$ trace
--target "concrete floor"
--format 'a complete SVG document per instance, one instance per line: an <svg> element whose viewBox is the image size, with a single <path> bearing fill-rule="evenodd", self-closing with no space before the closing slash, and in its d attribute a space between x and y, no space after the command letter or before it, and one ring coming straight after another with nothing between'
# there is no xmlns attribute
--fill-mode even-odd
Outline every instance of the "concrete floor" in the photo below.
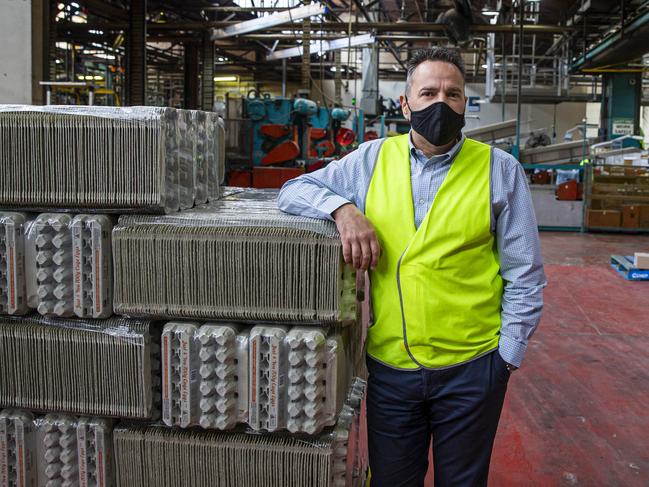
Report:
<svg viewBox="0 0 649 487"><path fill-rule="evenodd" d="M635 251L649 251L649 236L558 233L542 233L542 247L549 285L546 289L544 314L540 326L530 343L523 367L512 375L494 451L490 480L491 486L553 486L572 485L595 486L649 486L649 282L628 282L616 274L608 265L611 254L631 254Z"/></svg>

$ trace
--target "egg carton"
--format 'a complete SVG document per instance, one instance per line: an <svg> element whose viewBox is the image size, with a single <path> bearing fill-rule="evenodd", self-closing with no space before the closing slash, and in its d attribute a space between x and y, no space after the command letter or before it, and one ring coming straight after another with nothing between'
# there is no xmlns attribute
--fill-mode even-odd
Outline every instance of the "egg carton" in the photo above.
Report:
<svg viewBox="0 0 649 487"><path fill-rule="evenodd" d="M28 229L26 254L28 303L30 307L37 310L40 314L63 317L74 316L73 297L72 242L70 226L73 217L67 214L44 213L39 215Z"/></svg>
<svg viewBox="0 0 649 487"><path fill-rule="evenodd" d="M30 413L17 410L1 410L0 415L0 487L36 487L36 470L35 466L36 456L33 417Z"/></svg>
<svg viewBox="0 0 649 487"><path fill-rule="evenodd" d="M225 128L223 119L212 112L207 112L206 129L206 136L205 140L206 146L206 155L208 175L208 199L210 202L219 198L221 186L224 182L225 178Z"/></svg>
<svg viewBox="0 0 649 487"><path fill-rule="evenodd" d="M195 429L172 429L155 425L121 423L114 431L114 441L117 483L123 486L154 487L174 487L185 485L196 487L230 486L245 487L267 486L358 487L365 485L366 462L359 462L358 423L360 408L345 404L339 415L335 426L327 428L317 435L260 434L245 432L224 432Z"/></svg>
<svg viewBox="0 0 649 487"><path fill-rule="evenodd" d="M103 215L77 215L70 224L72 236L73 304L74 314L79 317L105 318L112 315L113 288L112 275L112 255L111 242L112 222L108 217Z"/></svg>
<svg viewBox="0 0 649 487"><path fill-rule="evenodd" d="M180 209L187 209L192 207L196 193L196 189L194 185L195 172L194 165L194 143L193 141L194 127L191 111L187 110L178 110L178 134L179 138L178 155L179 193Z"/></svg>
<svg viewBox="0 0 649 487"><path fill-rule="evenodd" d="M286 340L288 328L284 326L260 325L252 328L250 334L249 405L249 417L248 424L254 430L274 431L286 428L287 414L287 396L288 346Z"/></svg>
<svg viewBox="0 0 649 487"><path fill-rule="evenodd" d="M224 487L293 486L326 487L330 486L331 470L331 435L314 438L297 438L286 435L266 435L187 429L178 430L157 426L121 424L114 432L117 479L120 486L155 487L177 487L181 486L202 487Z"/></svg>
<svg viewBox="0 0 649 487"><path fill-rule="evenodd" d="M194 385L197 376L196 363L196 346L194 337L198 328L197 323L169 322L163 328L161 339L162 373L163 377L162 386L162 421L169 426L177 425L183 427L187 427L191 425L196 415L196 393Z"/></svg>
<svg viewBox="0 0 649 487"><path fill-rule="evenodd" d="M343 359L339 356L343 348L340 335L328 336L327 329L312 327L293 327L287 335L286 340L289 348L288 359L288 375L287 429L294 434L300 432L311 434L321 431L323 427L333 425L336 420L336 415L343 402L345 390L340 391L341 386L345 387L343 376Z"/></svg>
<svg viewBox="0 0 649 487"><path fill-rule="evenodd" d="M351 472L354 461L353 442L350 446L350 433L354 425L355 412L350 406L345 405L340 415L338 423L333 434L334 438L332 447L332 487L347 487L350 485L349 480L351 480Z"/></svg>
<svg viewBox="0 0 649 487"><path fill-rule="evenodd" d="M50 414L36 420L37 438L37 451L38 483L40 487L77 487L79 483L78 449L77 438L77 419L71 416Z"/></svg>
<svg viewBox="0 0 649 487"><path fill-rule="evenodd" d="M226 149L225 142L225 123L223 119L219 117L217 123L216 154L217 152L218 183L221 184L225 181Z"/></svg>
<svg viewBox="0 0 649 487"><path fill-rule="evenodd" d="M83 318L106 318L112 315L112 300L113 285L111 236L112 222L106 215L80 215L74 216L67 214L45 213L37 216L35 220L27 227L25 256L27 305L43 315L65 317L77 316Z"/></svg>
<svg viewBox="0 0 649 487"><path fill-rule="evenodd" d="M25 258L24 254L25 248L24 236L27 219L24 214L12 212L0 212L0 314L19 315L26 314L29 309L27 305L25 277Z"/></svg>
<svg viewBox="0 0 649 487"><path fill-rule="evenodd" d="M191 139L193 146L194 168L194 181L195 195L194 200L196 204L203 204L208 201L209 179L209 173L207 151L209 147L209 143L207 133L207 112L192 110L190 113L192 118L193 130Z"/></svg>
<svg viewBox="0 0 649 487"><path fill-rule="evenodd" d="M233 324L206 324L200 328L196 336L200 346L199 356L200 362L199 373L200 377L199 392L199 400L200 414L198 422L202 428L213 428L223 430L233 428L238 422L246 422L248 418L248 371L249 367L248 354L248 336L249 330Z"/></svg>
<svg viewBox="0 0 649 487"><path fill-rule="evenodd" d="M156 323L140 319L113 318L94 320L49 318L35 314L27 316L0 316L0 406L19 408L37 411L57 411L83 415L144 419L157 419L159 415L159 331Z"/></svg>
<svg viewBox="0 0 649 487"><path fill-rule="evenodd" d="M334 439L333 444L332 467L333 478L331 483L332 487L349 487L364 486L368 469L368 461L365 449L361 449L361 433L360 413L366 388L366 381L355 376L351 384L344 404L333 432Z"/></svg>
<svg viewBox="0 0 649 487"><path fill-rule="evenodd" d="M53 208L122 213L128 212L169 213L194 206L194 195L205 193L203 186L200 190L194 186L195 159L192 150L200 131L194 130L189 111L155 107L100 107L4 105L0 107L0 159L12 163L0 165L0 204L7 207L36 209ZM200 184L204 186L204 177Z"/></svg>
<svg viewBox="0 0 649 487"><path fill-rule="evenodd" d="M114 470L112 448L112 426L110 422L102 419L88 418L79 418L76 429L78 457L79 487L106 487L114 485Z"/></svg>
<svg viewBox="0 0 649 487"><path fill-rule="evenodd" d="M173 216L122 215L112 234L115 278L115 313L133 316L153 316L165 318L250 321L269 321L287 323L354 323L357 316L356 278L353 269L343 263L341 242L334 223L286 214L277 209L276 192L257 191L248 198L231 196Z"/></svg>

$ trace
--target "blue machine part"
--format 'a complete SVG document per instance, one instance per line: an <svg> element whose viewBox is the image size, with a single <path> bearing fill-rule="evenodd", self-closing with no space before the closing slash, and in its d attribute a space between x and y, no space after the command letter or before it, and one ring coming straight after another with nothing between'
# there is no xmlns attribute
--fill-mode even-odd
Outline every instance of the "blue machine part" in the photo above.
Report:
<svg viewBox="0 0 649 487"><path fill-rule="evenodd" d="M252 121L257 121L261 120L266 116L266 112L265 107L263 100L259 99L246 99L246 112Z"/></svg>
<svg viewBox="0 0 649 487"><path fill-rule="evenodd" d="M330 119L329 110L324 107L319 107L316 112L309 117L308 120L309 125L314 128L325 129L330 129Z"/></svg>
<svg viewBox="0 0 649 487"><path fill-rule="evenodd" d="M264 123L291 125L291 100L284 98L276 98L274 99L265 99L265 103L267 115L267 119Z"/></svg>
<svg viewBox="0 0 649 487"><path fill-rule="evenodd" d="M342 108L334 108L331 112L331 116L333 120L340 121L344 121L348 119L350 115L350 111Z"/></svg>
<svg viewBox="0 0 649 487"><path fill-rule="evenodd" d="M314 101L307 99L299 98L295 100L293 108L297 114L302 115L315 115L318 111L318 106Z"/></svg>
<svg viewBox="0 0 649 487"><path fill-rule="evenodd" d="M291 135L274 141L269 141L261 133L261 126L269 124L292 125L292 116L293 100L286 98L271 98L269 95L262 98L250 98L244 99L247 114L253 122L252 127L252 161L254 166L260 166L263 158L269 150L269 146L277 144L289 139Z"/></svg>

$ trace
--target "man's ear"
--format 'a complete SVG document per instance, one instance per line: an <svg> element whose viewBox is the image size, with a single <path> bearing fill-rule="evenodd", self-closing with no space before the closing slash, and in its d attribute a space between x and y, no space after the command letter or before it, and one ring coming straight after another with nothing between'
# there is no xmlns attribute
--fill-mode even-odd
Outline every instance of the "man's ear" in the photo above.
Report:
<svg viewBox="0 0 649 487"><path fill-rule="evenodd" d="M410 121L410 110L406 100L405 95L401 95L400 98L400 102L402 109L403 114L405 119L409 121Z"/></svg>

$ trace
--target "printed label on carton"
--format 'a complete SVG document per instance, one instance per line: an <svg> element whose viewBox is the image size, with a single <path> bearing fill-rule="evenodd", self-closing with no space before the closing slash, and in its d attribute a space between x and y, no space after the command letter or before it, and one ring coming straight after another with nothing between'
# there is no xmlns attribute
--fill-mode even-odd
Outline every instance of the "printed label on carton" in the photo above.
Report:
<svg viewBox="0 0 649 487"><path fill-rule="evenodd" d="M86 442L86 430L85 425L80 424L77 429L78 460L79 470L79 482L80 487L88 487L87 457Z"/></svg>
<svg viewBox="0 0 649 487"><path fill-rule="evenodd" d="M338 358L337 354L338 344L334 338L327 341L326 348L326 370L325 407L324 413L326 414L327 420L336 415L336 401L338 382L337 377L338 363L337 365Z"/></svg>
<svg viewBox="0 0 649 487"><path fill-rule="evenodd" d="M7 281L9 285L7 290L8 294L8 310L10 314L14 313L17 308L17 290L19 289L17 272L15 246L9 246L8 244L7 253L8 261L7 259L8 270Z"/></svg>
<svg viewBox="0 0 649 487"><path fill-rule="evenodd" d="M163 377L162 384L162 407L163 411L162 416L163 420L166 424L171 425L172 417L172 409L171 392L172 388L171 379L171 351L169 334L164 334L162 337L162 351L161 355L162 359L162 373Z"/></svg>
<svg viewBox="0 0 649 487"><path fill-rule="evenodd" d="M93 251L92 266L94 271L93 288L93 299L94 305L93 314L95 317L101 314L103 305L103 288L102 283L104 278L103 271L103 255L102 232L98 225L93 225L92 230L92 247Z"/></svg>
<svg viewBox="0 0 649 487"><path fill-rule="evenodd" d="M181 381L180 388L180 414L181 418L180 423L181 428L189 425L191 421L191 411L190 372L190 342L189 338L185 332L180 334L179 344L180 348L180 360L181 364L180 381Z"/></svg>
<svg viewBox="0 0 649 487"><path fill-rule="evenodd" d="M9 453L7 433L7 420L3 419L0 419L0 485L5 486L9 486L8 473L8 453Z"/></svg>
<svg viewBox="0 0 649 487"><path fill-rule="evenodd" d="M237 374L238 378L237 385L237 391L238 395L237 400L238 415L237 422L247 422L248 418L248 397L250 393L249 388L249 384L246 379L249 373L248 356L247 350L240 347L238 354Z"/></svg>
<svg viewBox="0 0 649 487"><path fill-rule="evenodd" d="M259 348L258 344L259 340L259 336L254 336L250 342L250 376L249 399L249 419L251 427L258 429L259 427L258 421L259 421L258 386L258 378Z"/></svg>
<svg viewBox="0 0 649 487"><path fill-rule="evenodd" d="M81 235L81 229L79 226L75 226L72 231L73 233L72 249L73 261L73 287L74 307L74 311L77 316L83 316L83 278L82 271L83 243Z"/></svg>
<svg viewBox="0 0 649 487"><path fill-rule="evenodd" d="M26 455L25 448L24 426L20 420L15 420L16 452L16 459L17 481L17 487L26 487L27 471L25 460Z"/></svg>
<svg viewBox="0 0 649 487"><path fill-rule="evenodd" d="M100 426L95 429L95 445L96 467L96 471L97 487L106 487L106 460L105 437L103 429Z"/></svg>
<svg viewBox="0 0 649 487"><path fill-rule="evenodd" d="M280 390L281 381L282 379L280 375L280 345L277 339L273 338L270 339L270 365L269 388L269 414L268 429L271 431L278 429L280 420L280 409L281 405Z"/></svg>

